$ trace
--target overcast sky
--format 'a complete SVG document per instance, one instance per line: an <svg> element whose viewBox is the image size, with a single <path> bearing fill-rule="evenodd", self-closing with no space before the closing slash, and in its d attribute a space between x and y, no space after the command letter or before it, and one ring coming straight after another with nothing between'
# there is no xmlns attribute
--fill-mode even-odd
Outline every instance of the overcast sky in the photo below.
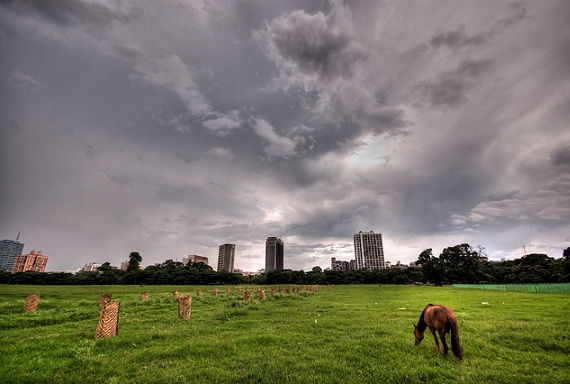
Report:
<svg viewBox="0 0 570 384"><path fill-rule="evenodd" d="M559 257L570 241L570 1L372 1L262 0L222 1L0 0L0 238L14 239L21 230L25 251L42 250L49 256L48 270L76 269L91 261L118 264L132 251L140 251L145 265L195 254L208 256L215 267L220 243L236 243L236 267L250 272L264 267L264 241L267 236L279 236L285 240L285 268L307 270L316 265L329 268L331 255L347 260L353 257L352 236L360 230L383 233L386 260L410 262L426 247L439 253L443 247L463 243L484 246L492 259L521 257L524 249Z"/></svg>

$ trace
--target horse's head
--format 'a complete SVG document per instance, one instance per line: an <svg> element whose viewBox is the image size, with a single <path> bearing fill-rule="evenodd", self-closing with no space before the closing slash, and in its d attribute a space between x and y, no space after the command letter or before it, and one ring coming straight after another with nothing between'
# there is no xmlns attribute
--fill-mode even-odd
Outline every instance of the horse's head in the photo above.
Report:
<svg viewBox="0 0 570 384"><path fill-rule="evenodd" d="M424 337L424 333L419 330L415 324L412 325L414 325L414 329L415 343L416 346L420 344Z"/></svg>

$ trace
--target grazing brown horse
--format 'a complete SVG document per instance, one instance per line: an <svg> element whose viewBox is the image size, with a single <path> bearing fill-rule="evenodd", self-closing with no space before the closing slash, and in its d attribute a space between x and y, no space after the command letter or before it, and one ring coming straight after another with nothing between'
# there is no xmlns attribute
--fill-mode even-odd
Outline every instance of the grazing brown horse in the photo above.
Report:
<svg viewBox="0 0 570 384"><path fill-rule="evenodd" d="M429 328L434 337L438 349L441 353L436 331L437 331L442 342L444 355L448 355L448 348L445 337L447 332L451 332L451 343L453 354L460 360L462 360L462 349L460 345L457 321L453 311L449 307L438 305L428 304L424 309L421 314L417 325L414 324L415 345L419 345L423 339L425 329Z"/></svg>

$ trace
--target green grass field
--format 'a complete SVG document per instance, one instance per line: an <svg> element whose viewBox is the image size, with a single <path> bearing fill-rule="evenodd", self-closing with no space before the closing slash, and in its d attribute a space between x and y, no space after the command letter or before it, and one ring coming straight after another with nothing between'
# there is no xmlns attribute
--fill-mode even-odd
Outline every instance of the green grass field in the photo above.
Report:
<svg viewBox="0 0 570 384"><path fill-rule="evenodd" d="M429 287L356 285L331 287L320 291L278 296L261 303L255 298L250 305L243 305L239 293L212 295L213 287L202 287L203 296L194 297L191 320L185 321L177 319L177 305L170 292L193 293L195 286L151 286L147 287L115 286L62 287L52 286L0 286L0 383L393 383L570 383L570 295L554 294L550 295ZM445 358L437 355L434 341L428 331L420 347L414 347L413 326L424 306L429 302L452 306L458 318L462 343L465 352L464 361L458 363L452 356ZM110 339L93 340L99 313L98 300L101 293L113 293L113 298L121 301L120 335ZM37 313L23 313L23 301L27 293L42 294ZM147 302L139 302L139 293L148 289L151 299Z"/></svg>

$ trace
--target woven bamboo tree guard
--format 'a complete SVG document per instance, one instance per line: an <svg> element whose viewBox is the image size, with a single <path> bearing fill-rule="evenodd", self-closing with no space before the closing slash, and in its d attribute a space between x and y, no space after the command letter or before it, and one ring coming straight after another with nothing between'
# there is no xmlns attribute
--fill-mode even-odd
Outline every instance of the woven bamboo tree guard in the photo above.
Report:
<svg viewBox="0 0 570 384"><path fill-rule="evenodd" d="M201 296L201 289L199 288L197 288L195 292L196 296Z"/></svg>
<svg viewBox="0 0 570 384"><path fill-rule="evenodd" d="M172 295L175 299L177 299L181 296L180 295L178 291L174 291L173 290Z"/></svg>
<svg viewBox="0 0 570 384"><path fill-rule="evenodd" d="M178 315L179 319L189 320L191 313L192 297L189 295L183 295L178 298Z"/></svg>
<svg viewBox="0 0 570 384"><path fill-rule="evenodd" d="M244 290L243 296L243 300L244 304L248 304L250 301L250 292L246 290L245 292Z"/></svg>
<svg viewBox="0 0 570 384"><path fill-rule="evenodd" d="M276 292L275 293L275 289L273 287L271 290L271 296L274 297Z"/></svg>
<svg viewBox="0 0 570 384"><path fill-rule="evenodd" d="M242 288L238 287L236 289L238 293L241 293L241 289Z"/></svg>
<svg viewBox="0 0 570 384"><path fill-rule="evenodd" d="M149 300L149 294L146 290L145 292L141 293L140 298L140 300L144 302L145 301Z"/></svg>
<svg viewBox="0 0 570 384"><path fill-rule="evenodd" d="M120 301L108 301L110 302L102 303L103 307L100 313L99 323L97 325L95 337L96 339L113 337L118 334L119 315Z"/></svg>
<svg viewBox="0 0 570 384"><path fill-rule="evenodd" d="M37 307L40 301L40 296L36 294L31 294L33 295L28 295L25 300L24 308L24 312L36 312Z"/></svg>
<svg viewBox="0 0 570 384"><path fill-rule="evenodd" d="M261 290L258 295L259 296L259 300L262 302L264 302L266 298L266 295L264 290Z"/></svg>
<svg viewBox="0 0 570 384"><path fill-rule="evenodd" d="M230 287L229 287L227 288L226 289L226 293L228 293L228 294L232 292L230 291L232 291Z"/></svg>
<svg viewBox="0 0 570 384"><path fill-rule="evenodd" d="M219 290L220 289L216 288L213 290L213 294L216 298L218 296Z"/></svg>

